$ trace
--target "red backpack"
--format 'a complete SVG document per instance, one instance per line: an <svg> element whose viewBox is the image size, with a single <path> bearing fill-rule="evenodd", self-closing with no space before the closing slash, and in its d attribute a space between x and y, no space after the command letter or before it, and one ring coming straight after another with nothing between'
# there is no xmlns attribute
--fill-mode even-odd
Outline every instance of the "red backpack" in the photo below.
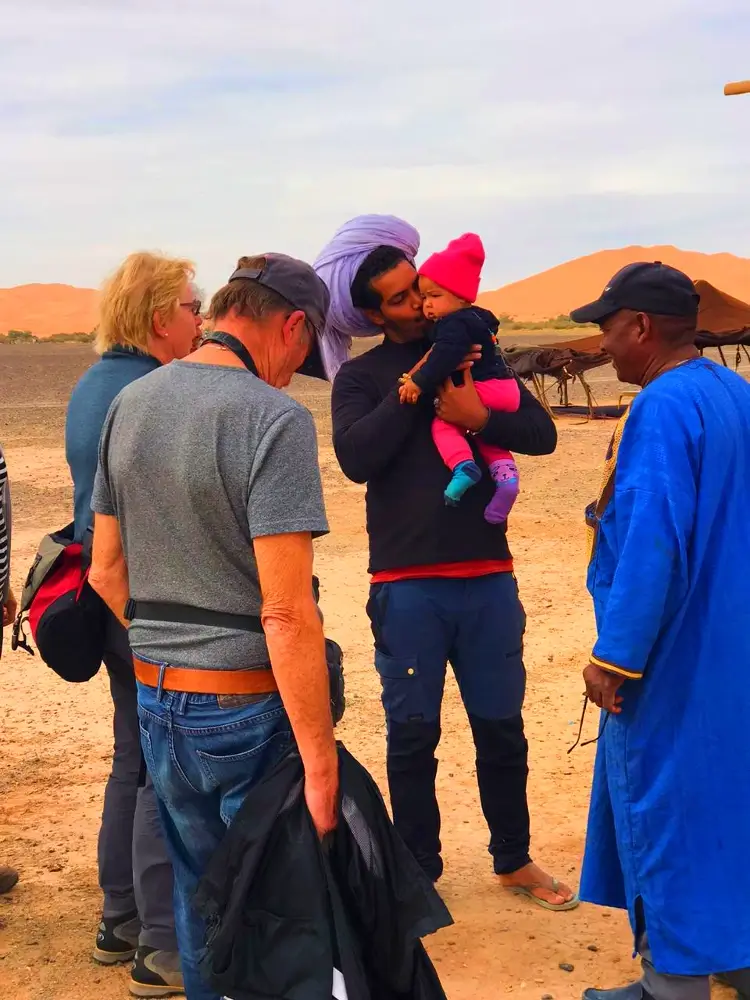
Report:
<svg viewBox="0 0 750 1000"><path fill-rule="evenodd" d="M104 603L88 584L92 533L88 532L84 545L74 541L74 524L43 538L27 577L12 635L11 649L23 648L33 656L35 652L28 643L23 626L27 623L42 660L65 681L84 682L91 679L99 670L103 657L107 611Z"/></svg>

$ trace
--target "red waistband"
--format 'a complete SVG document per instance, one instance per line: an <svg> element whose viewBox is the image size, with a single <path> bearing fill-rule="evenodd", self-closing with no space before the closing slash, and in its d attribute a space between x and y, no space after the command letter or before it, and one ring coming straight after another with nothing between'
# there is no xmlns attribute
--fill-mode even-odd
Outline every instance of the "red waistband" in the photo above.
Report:
<svg viewBox="0 0 750 1000"><path fill-rule="evenodd" d="M375 584L409 580L435 578L471 578L500 573L513 573L513 560L476 560L467 562L434 564L408 567L402 567L397 569L380 571L372 575L370 583Z"/></svg>

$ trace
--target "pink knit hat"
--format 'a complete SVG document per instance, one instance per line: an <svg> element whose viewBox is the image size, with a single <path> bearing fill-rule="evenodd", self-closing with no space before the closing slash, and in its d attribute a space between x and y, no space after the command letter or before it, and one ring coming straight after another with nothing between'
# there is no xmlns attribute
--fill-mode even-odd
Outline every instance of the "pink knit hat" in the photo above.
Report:
<svg viewBox="0 0 750 1000"><path fill-rule="evenodd" d="M476 300L480 281L481 270L485 260L485 252L480 237L472 233L467 233L449 243L446 249L430 256L419 268L419 274L428 278L444 289L472 303Z"/></svg>

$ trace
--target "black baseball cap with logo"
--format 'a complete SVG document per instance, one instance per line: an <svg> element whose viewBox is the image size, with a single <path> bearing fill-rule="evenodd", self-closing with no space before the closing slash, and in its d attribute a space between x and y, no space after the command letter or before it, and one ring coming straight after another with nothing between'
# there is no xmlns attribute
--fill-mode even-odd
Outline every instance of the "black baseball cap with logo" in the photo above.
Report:
<svg viewBox="0 0 750 1000"><path fill-rule="evenodd" d="M237 268L229 278L229 283L239 280L249 280L254 281L274 291L292 307L304 312L309 323L315 333L315 340L312 350L298 372L302 374L326 380L326 376L320 351L319 339L323 332L330 301L330 294L326 285L309 264L295 258L279 253L262 254L266 264L261 268Z"/></svg>
<svg viewBox="0 0 750 1000"><path fill-rule="evenodd" d="M655 315L686 317L697 315L700 297L692 281L687 275L675 268L658 261L653 263L641 262L627 265L614 275L597 300L572 311L569 318L577 323L601 323L609 316L624 309Z"/></svg>

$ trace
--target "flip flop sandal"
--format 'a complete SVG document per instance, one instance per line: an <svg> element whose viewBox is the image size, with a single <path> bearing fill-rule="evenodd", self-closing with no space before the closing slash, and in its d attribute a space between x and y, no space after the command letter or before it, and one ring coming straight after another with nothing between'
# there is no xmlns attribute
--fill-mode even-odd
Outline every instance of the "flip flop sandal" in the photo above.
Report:
<svg viewBox="0 0 750 1000"><path fill-rule="evenodd" d="M560 885L559 880L554 878L551 887L543 885L542 883L533 883L523 886L504 886L505 890L517 896L521 896L530 900L534 903L545 909L552 911L568 911L577 908L580 904L580 900L577 894L570 900L561 904L553 904L535 895L533 890L544 889L551 889L551 891L559 893Z"/></svg>

